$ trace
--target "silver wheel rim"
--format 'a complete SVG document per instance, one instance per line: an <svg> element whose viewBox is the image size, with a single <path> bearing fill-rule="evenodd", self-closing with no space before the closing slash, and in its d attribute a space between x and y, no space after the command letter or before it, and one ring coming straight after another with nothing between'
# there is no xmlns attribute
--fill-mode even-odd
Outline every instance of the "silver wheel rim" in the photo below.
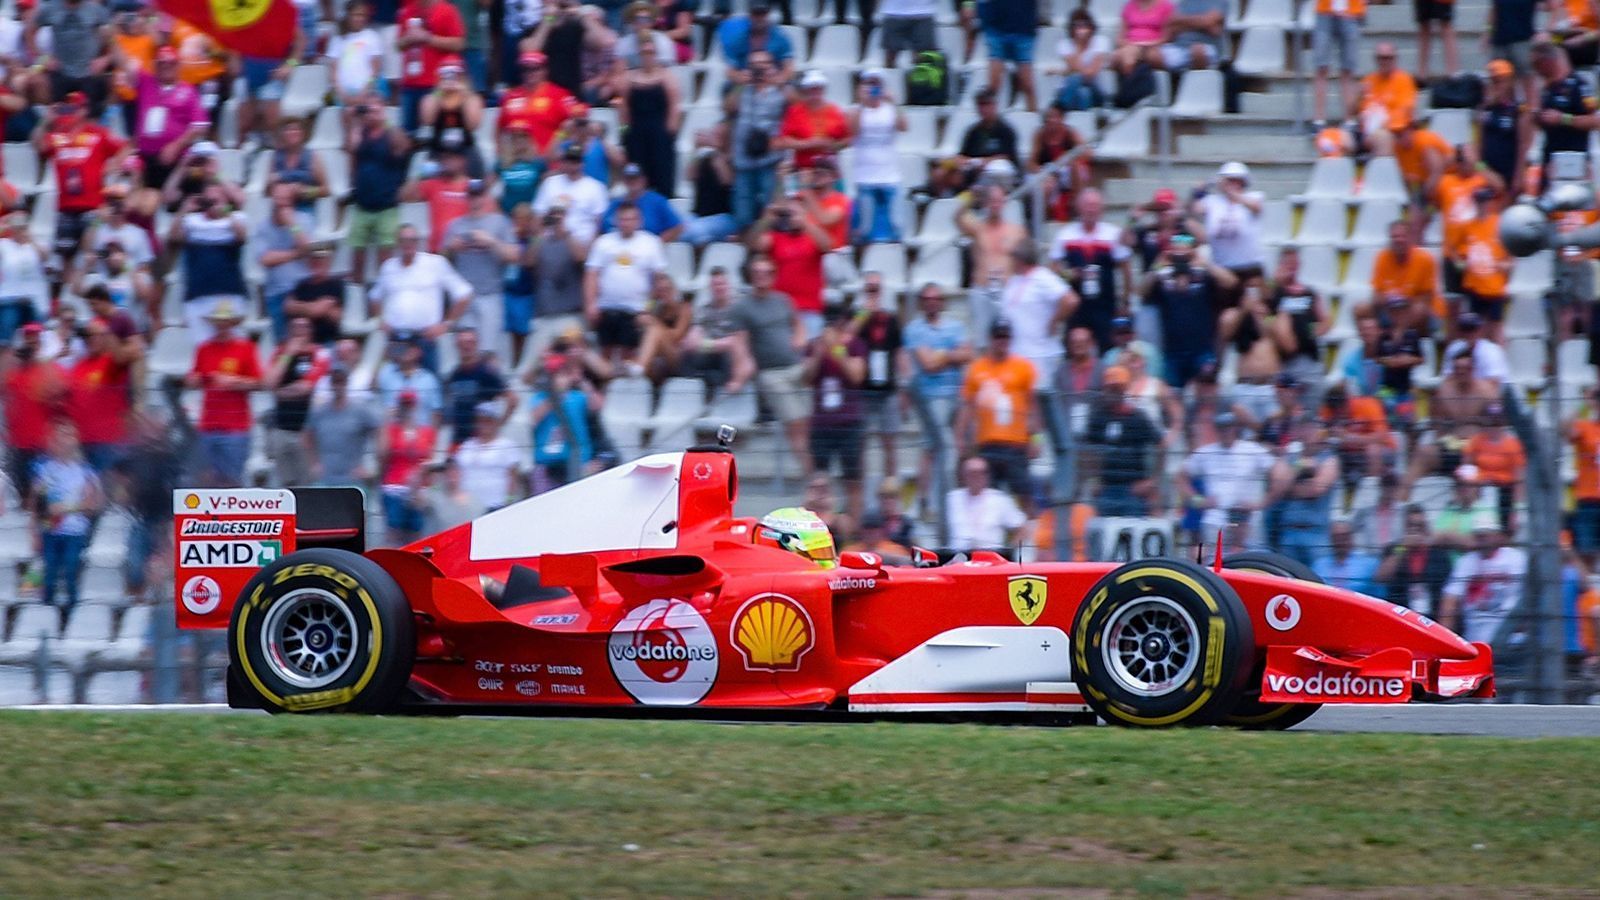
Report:
<svg viewBox="0 0 1600 900"><path fill-rule="evenodd" d="M295 687L313 690L326 688L347 672L354 660L357 628L355 618L344 601L330 592L315 588L304 588L292 592L273 605L266 617L261 634L261 648L268 667L278 677Z"/></svg>
<svg viewBox="0 0 1600 900"><path fill-rule="evenodd" d="M1199 661L1198 630L1193 619L1183 607L1171 599L1160 596L1147 596L1128 604L1115 612L1104 627L1101 643L1101 654L1105 668L1120 688L1140 696L1151 697L1164 696L1183 684L1194 674Z"/></svg>

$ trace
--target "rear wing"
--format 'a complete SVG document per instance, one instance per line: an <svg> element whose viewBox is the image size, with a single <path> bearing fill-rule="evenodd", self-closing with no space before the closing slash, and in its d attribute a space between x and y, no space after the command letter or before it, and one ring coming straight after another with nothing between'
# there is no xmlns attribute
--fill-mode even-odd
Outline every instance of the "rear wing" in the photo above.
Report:
<svg viewBox="0 0 1600 900"><path fill-rule="evenodd" d="M359 553L364 549L364 496L357 488L294 488L290 489L180 489L174 492L174 554L177 625L188 630L226 628L234 605L245 586L259 570L301 547L314 546L333 547Z"/></svg>

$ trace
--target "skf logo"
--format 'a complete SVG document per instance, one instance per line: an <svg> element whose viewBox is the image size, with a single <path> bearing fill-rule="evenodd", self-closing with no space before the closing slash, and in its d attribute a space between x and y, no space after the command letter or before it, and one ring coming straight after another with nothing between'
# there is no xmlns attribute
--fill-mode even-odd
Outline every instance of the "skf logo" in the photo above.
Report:
<svg viewBox="0 0 1600 900"><path fill-rule="evenodd" d="M1008 578L1008 595L1012 610L1020 622L1025 625L1030 625L1037 621L1045 607L1048 593L1047 582L1043 577L1030 575L1019 575Z"/></svg>
<svg viewBox="0 0 1600 900"><path fill-rule="evenodd" d="M734 617L730 639L744 657L746 669L753 671L797 671L804 655L814 644L814 630L809 615L801 605L791 598L777 594L763 594L748 600Z"/></svg>

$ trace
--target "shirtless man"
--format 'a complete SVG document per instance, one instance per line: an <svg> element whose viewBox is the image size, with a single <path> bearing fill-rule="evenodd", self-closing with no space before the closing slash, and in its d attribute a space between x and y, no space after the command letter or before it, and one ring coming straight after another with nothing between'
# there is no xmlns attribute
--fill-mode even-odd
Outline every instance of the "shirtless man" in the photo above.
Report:
<svg viewBox="0 0 1600 900"><path fill-rule="evenodd" d="M1219 323L1220 339L1237 352L1238 358L1233 400L1246 409L1250 418L1259 421L1267 419L1277 407L1274 384L1283 367L1283 356L1286 349L1279 337L1281 329L1275 327L1275 317L1267 305L1260 276L1253 276L1245 281L1239 306L1223 311Z"/></svg>
<svg viewBox="0 0 1600 900"><path fill-rule="evenodd" d="M984 185L973 189L968 204L957 216L957 226L971 240L972 288L969 294L971 334L985 335L998 307L1002 288L1012 273L1010 259L1011 250L1020 242L1028 238L1024 225L1004 221L1003 214L1006 198L1004 189L997 185Z"/></svg>
<svg viewBox="0 0 1600 900"><path fill-rule="evenodd" d="M1493 382L1475 376L1473 354L1468 350L1454 354L1448 362L1449 372L1436 388L1430 405L1431 439L1420 440L1413 454L1402 493L1407 496L1416 480L1431 473L1451 474L1461 465L1463 448L1490 406L1499 402L1499 394Z"/></svg>

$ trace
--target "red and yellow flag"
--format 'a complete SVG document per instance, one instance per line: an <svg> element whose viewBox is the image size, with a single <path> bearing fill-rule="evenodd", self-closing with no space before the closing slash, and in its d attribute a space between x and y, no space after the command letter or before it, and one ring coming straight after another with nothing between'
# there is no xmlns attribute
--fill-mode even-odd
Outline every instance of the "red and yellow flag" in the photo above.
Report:
<svg viewBox="0 0 1600 900"><path fill-rule="evenodd" d="M296 13L293 0L155 0L155 6L167 14L187 22L214 38L220 45L249 56L265 58L281 58L287 56L292 45L296 23Z"/></svg>

